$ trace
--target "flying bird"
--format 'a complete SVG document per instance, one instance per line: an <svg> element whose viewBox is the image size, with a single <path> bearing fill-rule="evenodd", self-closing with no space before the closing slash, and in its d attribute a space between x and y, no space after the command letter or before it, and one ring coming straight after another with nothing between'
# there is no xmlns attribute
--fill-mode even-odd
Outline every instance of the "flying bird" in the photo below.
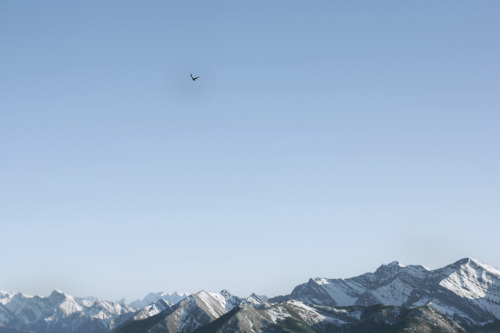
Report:
<svg viewBox="0 0 500 333"><path fill-rule="evenodd" d="M197 80L199 77L200 76L196 77L193 77L193 76L191 73L190 75L193 81Z"/></svg>

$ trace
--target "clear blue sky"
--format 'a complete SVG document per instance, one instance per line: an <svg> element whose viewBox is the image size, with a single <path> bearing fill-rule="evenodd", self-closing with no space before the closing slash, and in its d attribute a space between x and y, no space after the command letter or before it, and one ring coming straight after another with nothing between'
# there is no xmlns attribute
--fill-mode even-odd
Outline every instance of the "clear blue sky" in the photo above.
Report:
<svg viewBox="0 0 500 333"><path fill-rule="evenodd" d="M240 296L256 293L272 295L287 293L310 277L348 277L370 271L392 260L438 268L468 255L500 268L500 199L500 1L8 1L0 1L0 207L2 271L0 289L46 295L55 287L77 296L136 299L151 291L217 291L224 288ZM188 73L201 76L193 83Z"/></svg>

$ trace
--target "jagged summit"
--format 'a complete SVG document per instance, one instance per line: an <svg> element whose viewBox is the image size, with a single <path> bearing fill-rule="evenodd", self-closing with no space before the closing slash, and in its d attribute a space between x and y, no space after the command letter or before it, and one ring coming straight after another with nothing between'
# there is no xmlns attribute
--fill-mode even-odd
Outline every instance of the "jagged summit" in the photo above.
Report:
<svg viewBox="0 0 500 333"><path fill-rule="evenodd" d="M53 298L61 299L66 297L67 296L63 291L56 289L54 289L48 297L48 298L55 299Z"/></svg>

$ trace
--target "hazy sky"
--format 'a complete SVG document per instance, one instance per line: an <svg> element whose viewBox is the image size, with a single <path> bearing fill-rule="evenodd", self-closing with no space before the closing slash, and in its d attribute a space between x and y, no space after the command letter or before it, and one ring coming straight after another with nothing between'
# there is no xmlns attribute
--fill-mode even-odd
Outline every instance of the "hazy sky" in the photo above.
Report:
<svg viewBox="0 0 500 333"><path fill-rule="evenodd" d="M395 260L437 268L468 256L500 268L500 18L500 1L229 1L4 1L0 1L0 250L1 260L0 289L45 295L56 288L73 295L135 300L152 291L218 291L224 288L241 297L254 292L271 296L287 293L310 277L348 277L375 270L380 264ZM193 83L188 74L201 76Z"/></svg>

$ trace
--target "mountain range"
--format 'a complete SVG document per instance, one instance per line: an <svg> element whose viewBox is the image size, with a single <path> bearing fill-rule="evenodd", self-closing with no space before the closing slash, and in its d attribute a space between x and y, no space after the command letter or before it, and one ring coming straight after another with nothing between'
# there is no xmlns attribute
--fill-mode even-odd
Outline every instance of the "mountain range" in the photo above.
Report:
<svg viewBox="0 0 500 333"><path fill-rule="evenodd" d="M500 270L470 258L465 258L442 268L433 270L417 265L406 266L396 262L381 266L374 272L346 279L315 278L294 288L290 294L271 298L254 294L242 299L224 290L217 292L201 291L191 295L183 293L150 293L144 299L131 302L109 302L90 297L80 298L67 295L60 291L53 291L48 297L30 296L20 293L0 292L0 332L69 333L91 332L96 333L118 333L147 332L151 333L256 332L340 332L345 333L368 332L436 332L477 333L500 332Z"/></svg>

